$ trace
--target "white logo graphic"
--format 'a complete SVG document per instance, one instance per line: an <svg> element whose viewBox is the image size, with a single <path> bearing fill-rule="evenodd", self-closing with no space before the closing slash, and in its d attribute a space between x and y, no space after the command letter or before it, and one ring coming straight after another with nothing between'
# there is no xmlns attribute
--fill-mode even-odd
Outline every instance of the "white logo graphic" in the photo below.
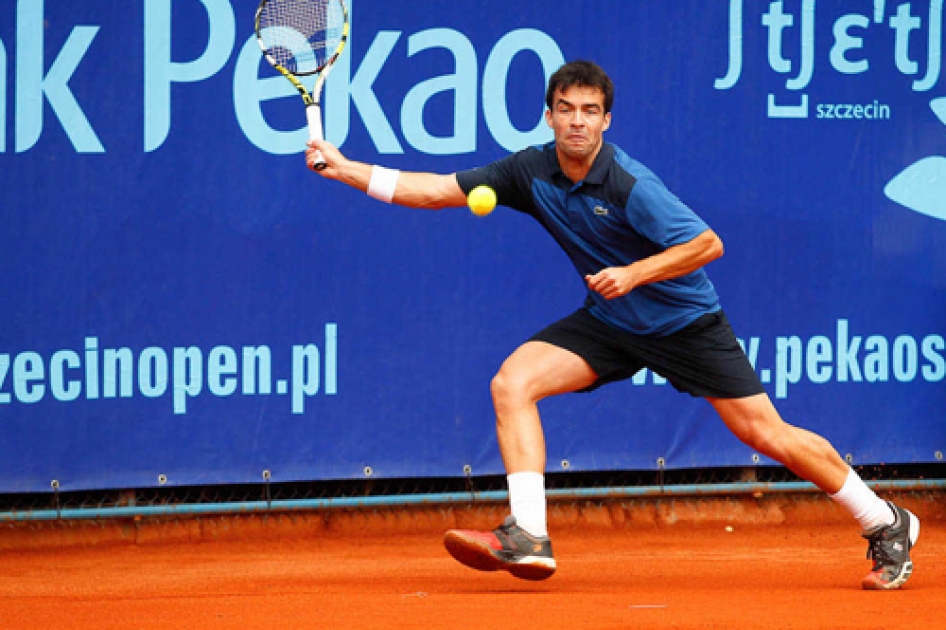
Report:
<svg viewBox="0 0 946 630"><path fill-rule="evenodd" d="M921 159L909 166L891 180L884 188L885 195L893 201L919 213L942 220L946 220L946 156L932 156ZM946 125L946 96L930 101L930 106L939 119Z"/></svg>

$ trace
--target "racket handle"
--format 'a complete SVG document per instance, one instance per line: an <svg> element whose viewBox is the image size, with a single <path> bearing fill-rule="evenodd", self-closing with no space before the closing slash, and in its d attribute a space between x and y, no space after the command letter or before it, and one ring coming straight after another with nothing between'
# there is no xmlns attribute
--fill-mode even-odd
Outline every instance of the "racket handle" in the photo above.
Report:
<svg viewBox="0 0 946 630"><path fill-rule="evenodd" d="M324 139L321 120L321 109L319 103L313 103L306 106L306 112L309 134L309 139L313 141L320 141ZM321 152L317 151L312 168L317 171L324 170L327 166Z"/></svg>

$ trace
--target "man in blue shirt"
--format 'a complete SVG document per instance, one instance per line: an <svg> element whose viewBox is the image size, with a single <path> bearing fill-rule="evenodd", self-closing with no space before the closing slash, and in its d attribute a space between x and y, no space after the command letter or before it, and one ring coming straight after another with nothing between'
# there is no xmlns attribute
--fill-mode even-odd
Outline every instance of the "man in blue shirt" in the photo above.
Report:
<svg viewBox="0 0 946 630"><path fill-rule="evenodd" d="M511 514L494 532L451 530L443 538L448 551L461 563L479 570L504 570L524 579L548 579L557 567L547 530L544 479L546 448L537 403L550 395L593 390L608 382L628 378L645 366L664 377L679 391L708 399L729 429L743 442L817 485L851 513L863 530L874 565L861 584L865 589L898 589L913 572L909 552L919 534L919 522L912 513L878 498L823 437L783 422L738 343L703 267L723 255L723 243L704 221L668 190L655 174L602 137L610 125L614 86L606 73L593 62L579 61L566 64L550 77L546 98L546 120L554 133L554 141L543 147L525 149L484 167L446 175L398 171L346 159L330 142L310 142L305 156L311 168L319 151L328 165L320 174L347 184L383 201L411 207L438 209L465 206L469 191L483 184L495 189L499 203L533 216L563 248L589 289L584 307L537 333L506 359L491 383L498 439L508 479Z"/></svg>
<svg viewBox="0 0 946 630"><path fill-rule="evenodd" d="M477 185L487 184L495 190L500 203L531 215L538 220L563 248L582 277L592 276L602 269L623 267L699 237L708 230L708 226L664 186L653 173L612 144L602 142L589 169L580 180L573 182L559 166L556 143L552 142L540 148L527 149L485 167L457 174L458 185L467 192ZM620 297L608 296L589 289L589 312L604 322L633 334L662 336L679 330L705 313L720 310L718 298L703 268L696 268L688 273L656 283L644 284Z"/></svg>

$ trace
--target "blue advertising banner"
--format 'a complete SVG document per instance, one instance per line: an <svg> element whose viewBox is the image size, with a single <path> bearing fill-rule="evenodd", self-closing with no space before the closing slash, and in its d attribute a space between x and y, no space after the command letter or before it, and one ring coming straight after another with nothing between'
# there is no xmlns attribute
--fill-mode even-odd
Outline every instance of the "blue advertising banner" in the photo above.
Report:
<svg viewBox="0 0 946 630"><path fill-rule="evenodd" d="M130 2L0 0L0 178L4 224L0 241L0 492L45 491L57 479L63 490L257 482L268 469L274 481L347 478L479 475L501 472L488 384L504 358L535 331L581 306L585 286L556 245L531 218L503 208L482 219L463 209L429 212L389 206L307 171L302 154L307 135L302 103L291 85L262 60L253 32L253 0L145 0ZM459 3L354 1L350 43L327 83L323 106L327 137L352 158L402 169L451 173L552 139L543 117L546 78L566 60L594 59L617 84L612 124L605 137L648 166L722 237L727 255L707 268L749 357L785 419L823 434L854 464L941 461L946 439L946 88L943 78L943 0L643 0ZM706 402L680 394L653 373L595 391L542 402L551 470L655 469L751 465L761 460L729 434Z"/></svg>

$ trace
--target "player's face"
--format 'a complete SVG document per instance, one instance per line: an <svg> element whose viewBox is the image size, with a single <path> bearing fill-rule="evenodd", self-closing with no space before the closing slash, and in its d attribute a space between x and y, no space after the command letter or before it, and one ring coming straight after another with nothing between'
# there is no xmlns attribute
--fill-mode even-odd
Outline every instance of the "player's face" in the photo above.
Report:
<svg viewBox="0 0 946 630"><path fill-rule="evenodd" d="M585 162L595 157L603 141L603 133L610 126L611 116L609 112L605 112L603 92L596 88L581 86L573 86L563 90L556 90L552 108L546 111L546 120L554 132L557 149L565 158Z"/></svg>

